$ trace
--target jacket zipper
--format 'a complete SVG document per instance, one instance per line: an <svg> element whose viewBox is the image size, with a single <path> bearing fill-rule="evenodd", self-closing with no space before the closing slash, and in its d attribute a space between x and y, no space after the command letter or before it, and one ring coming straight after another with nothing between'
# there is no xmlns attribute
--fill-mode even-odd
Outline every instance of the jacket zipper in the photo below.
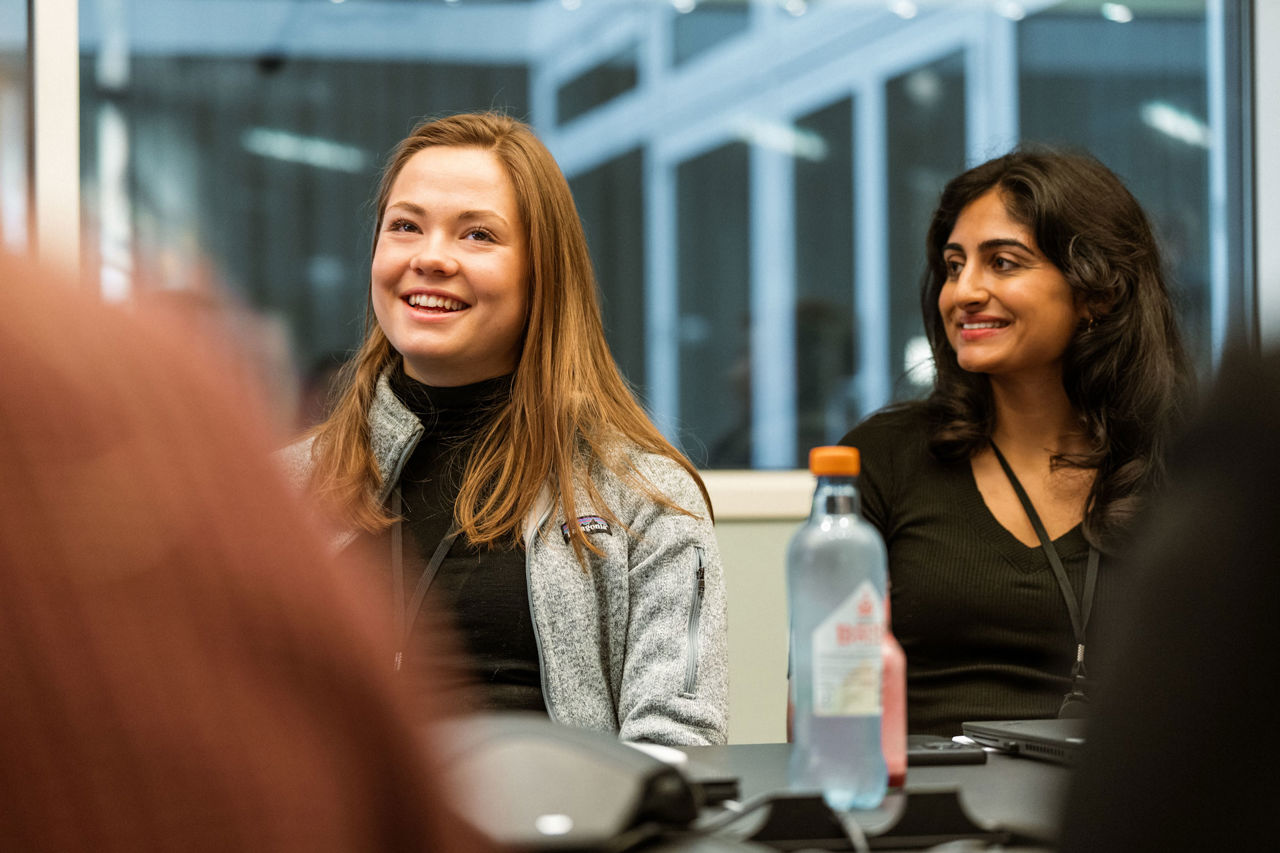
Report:
<svg viewBox="0 0 1280 853"><path fill-rule="evenodd" d="M684 687L680 695L685 698L696 698L695 690L697 675L699 647L698 639L701 608L705 592L705 576L704 547L695 546L696 566L694 593L688 625L686 670Z"/></svg>
<svg viewBox="0 0 1280 853"><path fill-rule="evenodd" d="M397 636L400 647L396 652L394 658L394 669L398 672L402 667L404 647L406 643L403 626L405 614L403 579L403 547L401 522L399 516L401 512L400 495L398 489L398 480L403 469L425 432L421 424L414 430L398 457L390 475L382 485L387 492L380 497L384 502L391 496L394 500L392 511L397 517L393 525L390 546L397 621Z"/></svg>

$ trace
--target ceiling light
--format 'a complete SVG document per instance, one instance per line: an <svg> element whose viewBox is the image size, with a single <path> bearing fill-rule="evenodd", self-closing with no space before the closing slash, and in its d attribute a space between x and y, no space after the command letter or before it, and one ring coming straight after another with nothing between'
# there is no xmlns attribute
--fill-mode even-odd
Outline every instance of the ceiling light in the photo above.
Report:
<svg viewBox="0 0 1280 853"><path fill-rule="evenodd" d="M908 20L916 17L918 10L916 3L911 0L891 0L889 7L892 12L899 17Z"/></svg>
<svg viewBox="0 0 1280 853"><path fill-rule="evenodd" d="M257 155L279 160L350 173L361 173L369 166L369 157L363 149L321 138L304 136L283 130L255 127L246 129L241 136L241 144L247 150Z"/></svg>
<svg viewBox="0 0 1280 853"><path fill-rule="evenodd" d="M1016 21L1022 21L1026 16L1026 11L1023 5L1015 0L1002 0L996 4L997 11L1000 15L1009 20Z"/></svg>
<svg viewBox="0 0 1280 853"><path fill-rule="evenodd" d="M1102 4L1101 9L1102 16L1108 20L1118 23L1129 23L1134 19L1134 15L1131 9L1127 5L1120 3L1107 2Z"/></svg>
<svg viewBox="0 0 1280 853"><path fill-rule="evenodd" d="M1140 113L1143 122L1148 126L1172 138L1192 146L1207 149L1212 145L1212 132L1206 123L1188 112L1163 101L1151 101L1142 105Z"/></svg>

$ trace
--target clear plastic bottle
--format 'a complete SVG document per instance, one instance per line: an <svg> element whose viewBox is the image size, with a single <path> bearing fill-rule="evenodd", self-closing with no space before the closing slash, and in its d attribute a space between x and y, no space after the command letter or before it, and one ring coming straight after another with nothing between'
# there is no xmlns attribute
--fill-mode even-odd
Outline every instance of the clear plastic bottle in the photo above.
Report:
<svg viewBox="0 0 1280 853"><path fill-rule="evenodd" d="M787 585L790 616L791 682L794 740L789 771L792 788L821 790L828 805L838 812L876 807L882 801L887 789L887 769L882 747L882 639L886 622L887 555L881 536L860 514L856 478L860 469L857 449L845 447L817 447L810 452L810 469L818 478L810 519L791 538L787 560Z"/></svg>

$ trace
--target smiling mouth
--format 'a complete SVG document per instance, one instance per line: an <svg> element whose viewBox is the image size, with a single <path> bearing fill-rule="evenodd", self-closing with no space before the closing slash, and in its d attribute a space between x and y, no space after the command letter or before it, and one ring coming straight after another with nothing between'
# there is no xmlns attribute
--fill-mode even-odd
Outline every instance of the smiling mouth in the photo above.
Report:
<svg viewBox="0 0 1280 853"><path fill-rule="evenodd" d="M984 322L962 323L960 325L961 330L966 331L1003 328L1010 324L1006 321L982 321Z"/></svg>
<svg viewBox="0 0 1280 853"><path fill-rule="evenodd" d="M443 296L424 294L412 294L404 299L410 306L417 309L441 312L452 312L461 310L468 307L465 303Z"/></svg>

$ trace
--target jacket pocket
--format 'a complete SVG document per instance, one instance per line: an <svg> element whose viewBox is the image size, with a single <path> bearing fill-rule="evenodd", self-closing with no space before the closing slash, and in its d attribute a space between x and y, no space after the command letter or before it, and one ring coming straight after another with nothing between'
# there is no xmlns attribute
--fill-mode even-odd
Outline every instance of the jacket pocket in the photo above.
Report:
<svg viewBox="0 0 1280 853"><path fill-rule="evenodd" d="M702 546L694 546L695 560L694 587L687 630L687 655L684 685L680 695L685 698L696 698L695 690L697 677L699 650L699 632L700 614L705 593L705 552Z"/></svg>

